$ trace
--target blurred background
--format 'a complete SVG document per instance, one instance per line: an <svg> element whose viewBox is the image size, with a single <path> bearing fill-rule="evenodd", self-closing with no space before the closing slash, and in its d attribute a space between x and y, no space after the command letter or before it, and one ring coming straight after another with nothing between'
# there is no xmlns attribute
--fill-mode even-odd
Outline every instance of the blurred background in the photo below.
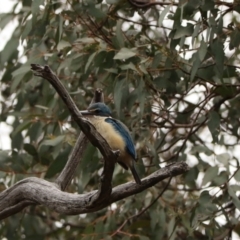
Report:
<svg viewBox="0 0 240 240"><path fill-rule="evenodd" d="M2 239L173 239L239 239L240 230L239 219L240 202L239 197L240 185L239 157L240 82L239 78L240 8L238 1L202 1L198 0L182 1L107 0L75 1L28 0L12 1L4 1L0 16L0 75L1 79L0 166L0 189L4 190L18 181L27 177L34 176L53 181L63 168L79 134L79 130L57 93L46 80L34 76L30 70L30 63L48 65L59 77L80 109L85 109L91 101L96 88L103 88L106 103L113 111L113 116L121 120L129 127L134 140L138 156L137 170L142 178L173 162L186 161L191 169L184 175L174 178L162 196L158 197L168 180L159 183L143 192L120 201L96 213L67 216L55 213L42 206L28 207L23 211L0 222L0 235ZM102 167L101 155L90 143L67 192L82 193L97 189ZM116 165L113 178L114 186L133 180L131 173ZM124 224L125 220L148 207L156 198L157 202L138 217Z"/></svg>

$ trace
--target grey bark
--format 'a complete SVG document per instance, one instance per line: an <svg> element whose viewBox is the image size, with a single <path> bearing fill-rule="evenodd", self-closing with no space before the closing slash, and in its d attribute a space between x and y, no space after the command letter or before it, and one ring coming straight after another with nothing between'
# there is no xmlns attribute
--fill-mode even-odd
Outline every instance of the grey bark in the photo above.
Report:
<svg viewBox="0 0 240 240"><path fill-rule="evenodd" d="M34 204L41 204L59 213L70 215L93 212L97 211L106 207L113 203L125 198L143 191L161 181L169 177L173 177L182 174L188 170L187 164L183 162L179 162L161 169L155 172L142 180L142 184L138 185L134 182L130 182L114 187L108 195L103 195L103 198L97 198L99 190L96 190L86 194L74 194L61 191L58 185L39 178L31 177L20 181L8 189L7 189L0 194L0 219L3 219L20 211L27 206Z"/></svg>
<svg viewBox="0 0 240 240"><path fill-rule="evenodd" d="M118 153L111 150L108 144L105 140L96 130L94 126L83 117L66 89L58 78L48 66L41 66L36 64L32 64L32 69L35 75L47 79L57 91L69 110L71 115L85 135L81 133L64 168L54 183L39 178L31 177L18 182L11 187L0 193L0 219L3 219L16 213L28 206L40 204L45 206L59 213L63 213L69 215L92 212L97 211L108 206L112 203L143 191L161 181L169 177L173 177L188 171L188 166L185 162L180 162L172 164L155 172L142 180L142 184L138 185L133 182L129 182L118 186L112 189L112 177L115 163L117 162ZM74 175L75 170L81 159L88 140L99 149L104 158L104 163L103 172L99 182L98 190L93 191L86 194L71 194L64 191L71 181ZM103 101L103 95L100 89L96 90L93 102Z"/></svg>

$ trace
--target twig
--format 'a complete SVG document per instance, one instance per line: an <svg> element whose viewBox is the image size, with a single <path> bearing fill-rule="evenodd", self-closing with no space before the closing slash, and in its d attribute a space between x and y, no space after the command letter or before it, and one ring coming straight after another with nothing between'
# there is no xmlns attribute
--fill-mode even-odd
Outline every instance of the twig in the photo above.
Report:
<svg viewBox="0 0 240 240"><path fill-rule="evenodd" d="M132 216L131 216L124 221L123 224L110 236L112 237L122 230L122 229L131 219L136 218L143 214L145 212L157 202L157 201L163 194L165 192L171 181L172 177L170 177L167 183L164 188L160 193L154 200L152 203L150 203L147 207L143 209L138 213Z"/></svg>
<svg viewBox="0 0 240 240"><path fill-rule="evenodd" d="M130 4L131 4L136 7L141 8L147 8L153 6L159 5L161 6L168 5L176 6L180 5L177 3L159 2L151 2L145 3L148 1L134 0L128 0Z"/></svg>

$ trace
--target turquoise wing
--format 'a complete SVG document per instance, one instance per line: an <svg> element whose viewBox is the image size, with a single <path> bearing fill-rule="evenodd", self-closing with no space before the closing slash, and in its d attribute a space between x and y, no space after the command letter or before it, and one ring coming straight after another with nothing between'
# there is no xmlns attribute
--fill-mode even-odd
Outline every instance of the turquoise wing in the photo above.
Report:
<svg viewBox="0 0 240 240"><path fill-rule="evenodd" d="M128 129L121 121L111 118L106 118L105 121L113 126L116 131L122 136L126 144L126 150L132 157L135 161L137 158L135 147L132 138Z"/></svg>

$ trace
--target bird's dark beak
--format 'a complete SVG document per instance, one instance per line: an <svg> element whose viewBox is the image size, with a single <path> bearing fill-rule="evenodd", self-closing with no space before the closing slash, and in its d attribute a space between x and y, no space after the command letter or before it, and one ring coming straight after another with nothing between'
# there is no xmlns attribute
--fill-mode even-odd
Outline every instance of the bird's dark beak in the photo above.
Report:
<svg viewBox="0 0 240 240"><path fill-rule="evenodd" d="M87 110L82 110L84 111L80 111L81 114L86 116L87 115L93 115L93 112L91 112Z"/></svg>

